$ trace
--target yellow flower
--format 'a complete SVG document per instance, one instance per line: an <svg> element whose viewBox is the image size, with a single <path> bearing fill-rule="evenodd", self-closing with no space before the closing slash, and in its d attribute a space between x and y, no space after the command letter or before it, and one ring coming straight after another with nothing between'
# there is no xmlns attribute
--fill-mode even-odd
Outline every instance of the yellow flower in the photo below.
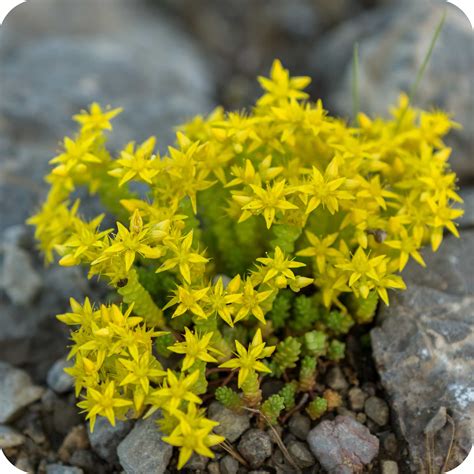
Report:
<svg viewBox="0 0 474 474"><path fill-rule="evenodd" d="M103 111L100 105L95 102L91 104L89 111L83 109L80 114L73 115L73 119L77 122L81 124L83 132L96 132L104 130L112 130L112 124L109 122L124 110L122 108L110 109Z"/></svg>
<svg viewBox="0 0 474 474"><path fill-rule="evenodd" d="M179 286L177 289L176 294L163 309L164 310L174 305L179 304L173 314L173 318L181 315L188 311L205 320L208 316L201 305L207 302L206 294L208 293L209 287L198 289L187 288Z"/></svg>
<svg viewBox="0 0 474 474"><path fill-rule="evenodd" d="M92 262L92 266L114 257L120 257L124 259L125 266L125 270L129 271L135 260L137 253L146 258L157 259L163 254L162 250L158 247L152 247L147 243L150 241L149 228L143 226L138 209L131 218L130 228L128 229L118 221L117 224L118 232L113 240L113 244L106 248L101 256Z"/></svg>
<svg viewBox="0 0 474 474"><path fill-rule="evenodd" d="M286 279L294 280L296 278L291 269L296 268L305 267L304 263L294 261L287 258L278 245L275 249L273 258L266 257L264 258L257 258L257 261L261 263L265 266L263 270L266 273L263 279L263 283L267 283L270 280L277 277L282 278L286 283ZM287 285L278 284L279 287Z"/></svg>
<svg viewBox="0 0 474 474"><path fill-rule="evenodd" d="M221 352L210 345L213 334L213 332L208 332L201 337L195 332L193 333L185 326L185 342L176 342L173 346L169 346L168 349L173 352L180 354L185 354L182 364L182 370L185 371L189 369L195 362L198 359L205 362L218 362L210 353L213 353L218 355L222 355Z"/></svg>
<svg viewBox="0 0 474 474"><path fill-rule="evenodd" d="M167 258L163 264L157 269L157 273L170 270L178 266L180 272L186 283L191 284L191 278L190 265L195 264L206 264L209 260L196 252L191 248L193 240L193 231L191 231L177 244L171 241L166 243L167 247L176 256L169 258Z"/></svg>
<svg viewBox="0 0 474 474"><path fill-rule="evenodd" d="M338 238L338 233L330 234L318 239L318 237L310 231L305 231L305 234L311 246L303 249L297 252L295 255L307 257L315 257L317 268L320 273L324 273L326 265L328 259L332 259L336 258L340 255L339 251L332 246Z"/></svg>
<svg viewBox="0 0 474 474"><path fill-rule="evenodd" d="M238 380L238 387L240 388L250 374L256 371L261 372L271 373L271 371L268 367L258 360L268 357L274 352L275 346L264 347L266 345L262 340L261 330L257 329L253 339L249 346L248 351L237 339L235 342L237 352L236 355L238 357L229 360L220 365L219 367L224 368L239 369Z"/></svg>
<svg viewBox="0 0 474 474"><path fill-rule="evenodd" d="M273 292L273 290L259 291L255 289L250 278L245 281L243 288L243 291L235 302L239 307L234 320L234 324L239 321L245 318L250 314L256 317L261 322L265 324L264 312L260 304L267 299Z"/></svg>
<svg viewBox="0 0 474 474"><path fill-rule="evenodd" d="M247 196L234 193L233 197L242 207L242 214L238 222L243 222L253 215L263 213L266 222L267 228L270 228L278 211L283 213L288 210L297 209L299 207L286 200L286 196L293 193L295 191L287 186L284 179L271 186L267 184L266 189L260 186L254 185L250 185L254 195L252 196Z"/></svg>
<svg viewBox="0 0 474 474"><path fill-rule="evenodd" d="M90 387L87 388L87 393L84 401L78 403L78 406L83 409L83 412L87 412L86 419L90 420L90 426L91 432L94 430L95 422L98 415L106 417L113 426L115 426L116 411L132 405L131 401L118 397L117 394L114 381L110 381L97 387L97 389Z"/></svg>
<svg viewBox="0 0 474 474"><path fill-rule="evenodd" d="M132 360L121 358L117 360L127 369L127 374L124 379L120 382L120 386L131 384L136 385L140 385L146 395L149 390L150 377L152 379L166 375L166 372L162 370L161 365L149 352L145 352L140 356L136 355Z"/></svg>
<svg viewBox="0 0 474 474"><path fill-rule="evenodd" d="M237 292L240 285L240 276L237 287L234 292L231 291L237 282L234 278L234 284L229 284L226 292L223 286L222 277L220 277L211 289L211 293L207 295L210 310L216 313L228 324L232 327L234 324L232 320L232 304L238 301L241 295Z"/></svg>
<svg viewBox="0 0 474 474"><path fill-rule="evenodd" d="M421 243L415 239L414 235L409 235L406 228L402 227L398 239L388 240L384 241L384 244L391 248L395 249L399 251L399 271L402 271L406 265L408 261L410 256L420 264L424 267L426 265L421 255L418 251L418 249L421 245Z"/></svg>
<svg viewBox="0 0 474 474"><path fill-rule="evenodd" d="M122 186L130 180L138 178L151 185L153 179L160 171L161 163L159 157L153 154L156 142L155 137L151 137L135 149L135 142L129 143L121 153L121 158L115 161L116 167L109 171L110 175L121 179L118 186Z"/></svg>
<svg viewBox="0 0 474 474"><path fill-rule="evenodd" d="M181 470L194 452L202 456L214 458L214 454L209 448L224 441L224 437L213 434L212 429L220 423L204 418L201 412L194 403L189 403L187 409L186 413L180 412L176 412L176 416L179 420L179 423L169 436L162 437L164 441L172 445L180 448L178 464L177 468Z"/></svg>
<svg viewBox="0 0 474 474"><path fill-rule="evenodd" d="M347 178L341 177L337 177L337 169L336 162L334 159L328 166L324 174L319 171L317 167L313 166L310 180L305 184L298 187L298 189L302 194L301 196L304 203L307 203L306 213L309 214L322 205L328 209L332 215L339 210L339 201L344 200L349 200L353 198L348 191L339 189L345 182Z"/></svg>
<svg viewBox="0 0 474 474"><path fill-rule="evenodd" d="M299 77L294 77L290 78L288 70L284 69L280 61L276 59L273 63L270 74L270 78L258 77L258 80L262 87L267 93L262 96L258 101L257 104L261 106L270 105L277 105L285 102L291 99L304 99L308 97L308 94L301 91L310 84L311 80L310 78L305 76Z"/></svg>
<svg viewBox="0 0 474 474"><path fill-rule="evenodd" d="M164 382L162 387L154 391L151 395L150 401L156 401L158 405L173 414L179 407L183 401L200 404L202 400L191 391L198 380L199 376L199 371L197 370L186 376L181 372L178 379L172 370L168 369L167 373L167 377Z"/></svg>

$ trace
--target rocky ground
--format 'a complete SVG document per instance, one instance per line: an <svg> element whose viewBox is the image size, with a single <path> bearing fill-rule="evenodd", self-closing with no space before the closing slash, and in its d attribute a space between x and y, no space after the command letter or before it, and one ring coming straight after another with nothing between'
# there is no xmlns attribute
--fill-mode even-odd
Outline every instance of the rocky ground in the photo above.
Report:
<svg viewBox="0 0 474 474"><path fill-rule="evenodd" d="M248 106L258 93L254 76L267 72L273 58L278 57L296 73L315 77L312 94L323 98L328 109L350 116L350 67L353 41L360 43L361 107L368 112L382 113L401 89L409 89L441 12L439 8L425 1L365 0L309 0L254 2L243 0L174 0L122 1L80 2L69 0L44 0L21 5L0 28L0 255L0 447L17 466L26 471L52 474L173 472L177 460L170 446L163 443L151 420L118 424L115 428L99 422L93 435L76 409L71 380L63 373L68 332L53 316L65 310L70 296L80 299L86 294L100 302L108 290L86 279L80 270L44 266L24 221L46 193L42 178L61 137L71 132L72 124L67 118L93 100L124 107L126 112L118 119L111 145L115 148L127 141L156 134L163 149L172 141L172 127L196 113L207 113L217 102L231 108ZM409 266L404 273L409 290L393 296L391 306L380 311L375 328L356 328L348 339L348 352L344 363L322 367L318 377L318 391L332 390L335 408L316 424L303 413L294 413L284 430L278 430L287 452L280 450L275 432L257 430L250 416L234 414L214 403L209 411L233 447L233 452L219 451L211 462L195 456L187 466L189 472L229 473L350 472L438 472L446 461L449 469L460 463L468 451L474 412L473 362L474 254L474 103L472 30L459 13L451 9L422 86L417 103L448 108L465 128L452 136L453 165L461 180L466 213L462 220L461 241L448 237L436 255L426 251L427 270ZM274 388L270 383L264 389L270 394Z"/></svg>

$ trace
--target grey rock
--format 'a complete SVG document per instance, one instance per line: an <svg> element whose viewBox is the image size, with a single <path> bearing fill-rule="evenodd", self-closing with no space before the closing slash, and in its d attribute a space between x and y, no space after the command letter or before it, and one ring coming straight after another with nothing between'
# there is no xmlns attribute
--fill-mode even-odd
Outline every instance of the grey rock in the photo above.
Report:
<svg viewBox="0 0 474 474"><path fill-rule="evenodd" d="M209 461L209 458L204 456L193 453L188 461L185 465L185 469L190 469L194 471L203 472L206 468L207 465Z"/></svg>
<svg viewBox="0 0 474 474"><path fill-rule="evenodd" d="M348 474L362 470L365 465L369 464L377 454L379 449L379 442L377 438L371 434L367 428L350 417L338 416L332 421L327 420L320 423L309 432L307 440L312 452L323 467L325 469L333 474Z"/></svg>
<svg viewBox="0 0 474 474"><path fill-rule="evenodd" d="M406 291L391 295L390 307L382 307L380 313L381 326L371 332L374 358L384 387L388 393L393 417L407 442L410 455L416 469L420 469L426 459L424 431L442 406L449 412L456 426L454 445L447 470L459 465L470 450L472 443L471 429L474 418L474 392L472 386L472 374L474 370L474 346L473 341L474 319L474 251L474 232L468 231L461 234L461 239L447 237L438 252L434 254L427 250L423 253L427 268L422 271L410 262L403 275L408 287ZM438 449L442 452L447 452L451 436L451 425L447 422L436 435ZM432 462L437 470L444 460L437 458Z"/></svg>
<svg viewBox="0 0 474 474"><path fill-rule="evenodd" d="M372 396L365 401L364 408L366 415L378 425L383 426L387 424L389 420L389 409L387 403L382 399L378 397Z"/></svg>
<svg viewBox="0 0 474 474"><path fill-rule="evenodd" d="M32 381L29 375L22 370L14 368L10 364L0 361L0 423L7 423L15 418L25 407L41 398L44 391L42 387L33 385Z"/></svg>
<svg viewBox="0 0 474 474"><path fill-rule="evenodd" d="M398 474L399 470L398 469L398 465L395 461L389 460L385 460L381 461L381 473L384 474Z"/></svg>
<svg viewBox="0 0 474 474"><path fill-rule="evenodd" d="M239 463L236 459L229 455L226 455L221 459L219 463L220 471L223 474L237 474L239 467Z"/></svg>
<svg viewBox="0 0 474 474"><path fill-rule="evenodd" d="M300 413L295 413L290 419L288 424L290 432L298 438L302 440L306 440L308 434L311 428L311 420L306 416Z"/></svg>
<svg viewBox="0 0 474 474"><path fill-rule="evenodd" d="M77 467L70 466L66 466L61 464L50 464L46 465L46 474L83 474L84 472L83 470Z"/></svg>
<svg viewBox="0 0 474 474"><path fill-rule="evenodd" d="M207 466L207 470L209 474L221 474L222 472L217 461L211 461Z"/></svg>
<svg viewBox="0 0 474 474"><path fill-rule="evenodd" d="M331 388L335 390L346 390L349 386L347 381L343 373L341 368L338 366L333 366L328 372L325 379L327 385Z"/></svg>
<svg viewBox="0 0 474 474"><path fill-rule="evenodd" d="M463 187L458 193L464 202L460 204L456 203L454 207L464 209L464 214L457 221L461 229L469 229L474 227L474 187Z"/></svg>
<svg viewBox="0 0 474 474"><path fill-rule="evenodd" d="M162 474L165 472L172 455L173 450L172 446L162 441L162 435L155 420L161 415L158 411L154 416L137 422L132 430L118 446L117 451L119 461L126 474L147 474L151 472L158 474Z"/></svg>
<svg viewBox="0 0 474 474"><path fill-rule="evenodd" d="M125 421L117 420L115 426L112 426L106 418L102 417L98 417L95 424L93 432L88 431L89 440L92 448L101 458L110 463L114 463L118 462L117 451L117 447L133 427L133 420Z"/></svg>
<svg viewBox="0 0 474 474"><path fill-rule="evenodd" d="M73 361L65 358L61 358L55 362L48 372L47 377L47 385L57 393L61 394L66 393L72 390L74 386L74 381L71 375L67 374L64 369L73 366Z"/></svg>
<svg viewBox="0 0 474 474"><path fill-rule="evenodd" d="M13 245L3 245L3 263L1 275L1 285L9 298L14 305L26 305L32 302L35 297L38 293L42 286L40 277L35 270L32 265L31 259L27 252Z"/></svg>
<svg viewBox="0 0 474 474"><path fill-rule="evenodd" d="M97 464L98 459L97 458L92 451L83 449L79 449L74 451L69 459L69 463L82 469L86 472L93 472L96 470Z"/></svg>
<svg viewBox="0 0 474 474"><path fill-rule="evenodd" d="M27 249L31 248L33 241L32 229L27 227L26 225L19 225L21 224L5 228L3 232L2 240L4 245L13 245L14 247Z"/></svg>
<svg viewBox="0 0 474 474"><path fill-rule="evenodd" d="M363 409L364 408L364 404L367 397L367 395L363 390L358 387L354 387L349 390L348 395L349 403L352 410L359 411Z"/></svg>
<svg viewBox="0 0 474 474"><path fill-rule="evenodd" d="M54 403L52 417L53 425L55 430L60 434L65 435L70 432L72 428L80 424L83 420L82 416L79 413L78 407L62 399L57 399Z"/></svg>
<svg viewBox="0 0 474 474"><path fill-rule="evenodd" d="M307 444L300 441L292 441L287 444L288 451L297 464L302 468L310 467L315 463L315 459L311 452L308 448Z"/></svg>
<svg viewBox="0 0 474 474"><path fill-rule="evenodd" d="M234 443L250 426L250 416L246 413L238 414L226 408L218 402L214 402L209 406L208 413L209 418L220 423L214 428L214 432L219 435L224 436L229 442Z"/></svg>
<svg viewBox="0 0 474 474"><path fill-rule="evenodd" d="M372 11L344 23L327 35L317 46L310 60L313 71L312 75L319 78L322 87L329 91L328 102L340 113L349 115L352 109L351 88L353 44L358 41L360 50L359 83L360 109L369 114L387 115L388 106L395 103L400 92L409 91L426 54L431 39L446 6L434 2L417 0L409 2L398 2L394 5ZM471 118L474 113L474 76L472 72L474 65L474 49L472 45L472 28L464 15L454 6L448 4L446 21L433 52L432 57L416 96L416 105L426 108L438 106L450 112L465 128L451 132L448 142L454 149L451 160L453 168L461 178L468 180L474 176L473 156L474 142L474 123Z"/></svg>
<svg viewBox="0 0 474 474"><path fill-rule="evenodd" d="M5 425L0 425L0 449L10 448L22 445L25 441L25 437L15 429L9 426Z"/></svg>
<svg viewBox="0 0 474 474"><path fill-rule="evenodd" d="M271 456L272 452L272 442L268 433L259 429L250 429L244 433L238 445L238 449L240 453L249 463L251 468L259 468L267 458Z"/></svg>

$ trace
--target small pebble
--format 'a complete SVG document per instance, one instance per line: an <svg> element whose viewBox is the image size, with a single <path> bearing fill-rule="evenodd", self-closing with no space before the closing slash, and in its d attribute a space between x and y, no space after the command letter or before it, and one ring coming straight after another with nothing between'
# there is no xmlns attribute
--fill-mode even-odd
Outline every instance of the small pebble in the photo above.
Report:
<svg viewBox="0 0 474 474"><path fill-rule="evenodd" d="M354 387L349 390L348 394L349 404L351 409L355 411L359 411L363 410L365 401L367 397L367 395L363 390L358 387Z"/></svg>
<svg viewBox="0 0 474 474"><path fill-rule="evenodd" d="M308 434L311 428L311 423L310 419L306 416L300 413L296 413L290 418L288 426L291 433L301 440L306 440Z"/></svg>
<svg viewBox="0 0 474 474"><path fill-rule="evenodd" d="M359 412L358 414L357 412L356 419L357 421L363 424L365 424L367 417L365 413L361 412Z"/></svg>
<svg viewBox="0 0 474 474"><path fill-rule="evenodd" d="M72 456L70 457L69 464L82 468L86 472L94 472L94 468L97 463L97 459L94 455L92 451L83 449L81 449L73 452Z"/></svg>
<svg viewBox="0 0 474 474"><path fill-rule="evenodd" d="M87 433L92 448L99 457L111 464L118 463L117 450L118 446L131 430L133 427L133 421L129 420L125 421L120 420L116 420L115 426L112 426L106 418L102 417L98 417L95 424L93 433L88 427Z"/></svg>
<svg viewBox="0 0 474 474"><path fill-rule="evenodd" d="M271 456L272 452L272 442L268 433L259 429L250 429L244 433L238 445L238 449L240 453L249 463L251 468L259 468L267 458Z"/></svg>
<svg viewBox="0 0 474 474"><path fill-rule="evenodd" d="M311 467L315 462L315 458L310 451L307 444L300 441L293 441L287 444L287 448L290 454L296 462L301 468Z"/></svg>
<svg viewBox="0 0 474 474"><path fill-rule="evenodd" d="M388 406L386 402L380 398L374 396L370 396L365 402L364 406L364 410L368 417L375 422L378 426L384 426L388 423L389 419L389 410Z"/></svg>
<svg viewBox="0 0 474 474"><path fill-rule="evenodd" d="M191 469L197 471L204 471L209 461L209 458L204 456L193 453L188 461L185 466L185 468Z"/></svg>
<svg viewBox="0 0 474 474"><path fill-rule="evenodd" d="M356 414L350 410L343 406L337 408L337 414L343 416L349 416L355 419L356 419Z"/></svg>
<svg viewBox="0 0 474 474"><path fill-rule="evenodd" d="M213 402L209 407L208 412L209 419L219 422L219 426L215 427L214 432L219 435L224 436L229 442L234 443L250 426L250 421L248 413L238 414L226 408L218 402Z"/></svg>
<svg viewBox="0 0 474 474"><path fill-rule="evenodd" d="M4 425L0 425L0 449L10 448L19 446L23 444L25 440L24 436L16 430L8 426Z"/></svg>
<svg viewBox="0 0 474 474"><path fill-rule="evenodd" d="M73 362L72 360L66 360L65 358L61 358L54 363L48 372L47 377L47 383L49 387L57 393L62 394L72 390L74 386L74 381L72 377L64 371L64 369L72 366Z"/></svg>
<svg viewBox="0 0 474 474"><path fill-rule="evenodd" d="M87 449L89 446L89 440L87 434L86 429L84 425L80 425L73 427L64 439L62 444L58 451L58 455L61 461L65 462L69 462L72 455L75 451L80 450Z"/></svg>
<svg viewBox="0 0 474 474"><path fill-rule="evenodd" d="M391 455L396 455L396 454L398 450L398 441L394 433L390 433L384 438L383 443L383 445L386 452Z"/></svg>
<svg viewBox="0 0 474 474"><path fill-rule="evenodd" d="M77 467L67 466L59 464L49 464L47 465L46 466L46 474L83 474L84 472L83 470Z"/></svg>
<svg viewBox="0 0 474 474"><path fill-rule="evenodd" d="M396 462L391 460L384 460L382 461L381 462L381 474L398 474L399 470L398 471L398 466Z"/></svg>
<svg viewBox="0 0 474 474"><path fill-rule="evenodd" d="M207 472L210 474L221 474L221 471L219 467L219 463L214 461L212 462L210 462L207 466Z"/></svg>
<svg viewBox="0 0 474 474"><path fill-rule="evenodd" d="M333 366L327 373L325 378L327 385L331 388L335 390L346 390L349 386L347 381L340 367L338 366Z"/></svg>
<svg viewBox="0 0 474 474"><path fill-rule="evenodd" d="M234 458L230 455L225 455L220 461L219 465L221 474L235 474L238 472L239 466L239 462Z"/></svg>
<svg viewBox="0 0 474 474"><path fill-rule="evenodd" d="M7 423L13 420L21 413L24 408L42 397L44 390L42 387L33 385L32 381L29 375L24 371L16 368L7 363L0 361L0 423Z"/></svg>

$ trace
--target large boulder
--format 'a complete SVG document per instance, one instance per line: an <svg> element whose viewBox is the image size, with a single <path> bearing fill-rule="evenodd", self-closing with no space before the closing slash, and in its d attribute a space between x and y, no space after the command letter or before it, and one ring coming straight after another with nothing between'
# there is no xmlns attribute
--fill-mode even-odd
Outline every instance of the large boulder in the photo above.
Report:
<svg viewBox="0 0 474 474"><path fill-rule="evenodd" d="M454 442L448 461L448 470L461 463L472 446L472 425L474 421L474 392L472 381L474 370L474 261L474 231L461 232L461 240L450 237L446 238L437 254L425 251L426 269L409 264L403 274L408 287L406 291L392 295L390 307L382 307L380 314L382 325L371 332L374 357L381 379L391 402L392 412L402 434L407 441L410 454L417 471L421 472L429 461L438 471L445 461L451 438L454 432ZM427 453L427 445L436 447Z"/></svg>
<svg viewBox="0 0 474 474"><path fill-rule="evenodd" d="M427 0L401 1L359 16L343 24L325 37L310 54L311 71L321 89L328 94L327 103L339 113L349 116L352 110L352 60L354 43L359 42L360 65L359 69L360 109L367 113L386 116L389 105L396 103L399 93L410 90L428 49L431 39L446 7L447 13L446 20L415 98L415 105L426 108L439 107L453 114L455 120L463 125L463 129L452 132L447 142L454 148L452 163L454 169L462 179L468 180L474 177L474 77L474 53L472 28L464 15L453 4L442 5Z"/></svg>

